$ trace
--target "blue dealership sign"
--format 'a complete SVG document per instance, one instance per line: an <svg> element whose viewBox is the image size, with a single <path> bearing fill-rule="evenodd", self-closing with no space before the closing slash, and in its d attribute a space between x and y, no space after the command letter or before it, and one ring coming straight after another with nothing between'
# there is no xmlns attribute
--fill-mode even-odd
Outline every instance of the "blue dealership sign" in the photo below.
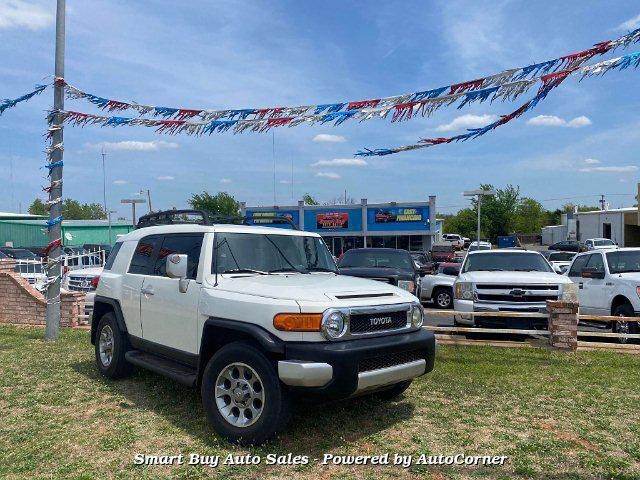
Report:
<svg viewBox="0 0 640 480"><path fill-rule="evenodd" d="M289 218L298 228L300 225L300 218L298 210L288 210L256 211L246 210L246 216L252 218L248 223L259 226L267 226L279 228L292 228L288 223L274 223L273 219L268 217L279 216Z"/></svg>
<svg viewBox="0 0 640 480"><path fill-rule="evenodd" d="M430 231L430 215L429 206L410 206L408 207L371 207L367 208L367 231Z"/></svg>

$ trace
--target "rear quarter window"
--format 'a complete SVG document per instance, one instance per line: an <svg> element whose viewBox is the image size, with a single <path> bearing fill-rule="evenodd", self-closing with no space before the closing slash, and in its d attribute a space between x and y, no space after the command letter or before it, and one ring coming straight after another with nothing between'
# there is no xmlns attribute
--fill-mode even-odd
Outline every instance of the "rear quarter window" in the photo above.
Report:
<svg viewBox="0 0 640 480"><path fill-rule="evenodd" d="M104 266L104 270L111 270L114 263L116 259L116 257L122 245L122 242L117 242L114 246L106 261Z"/></svg>

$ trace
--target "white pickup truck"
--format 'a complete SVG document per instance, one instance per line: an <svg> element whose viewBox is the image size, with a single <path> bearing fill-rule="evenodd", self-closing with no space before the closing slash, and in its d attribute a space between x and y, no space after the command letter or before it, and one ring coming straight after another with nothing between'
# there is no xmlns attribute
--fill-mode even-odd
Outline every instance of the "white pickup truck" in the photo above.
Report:
<svg viewBox="0 0 640 480"><path fill-rule="evenodd" d="M462 236L458 234L444 234L442 237L442 241L450 244L453 245L456 250L462 250L464 247L464 240Z"/></svg>
<svg viewBox="0 0 640 480"><path fill-rule="evenodd" d="M498 249L496 250L477 250L468 253L454 285L454 309L459 312L494 312L502 314L506 312L519 312L546 313L546 300L557 300L562 298L564 289L572 283L567 277L555 273L549 263L539 252L513 249ZM544 318L506 317L501 315L491 316L476 316L464 313L454 316L456 325L498 328L546 329L548 321Z"/></svg>
<svg viewBox="0 0 640 480"><path fill-rule="evenodd" d="M578 285L578 297L581 314L597 316L610 316L627 317L640 316L640 248L621 248L617 249L590 251L576 255L566 274L568 278ZM581 325L590 328L600 330L604 329L623 334L635 334L640 333L638 323L621 320L613 322L597 322L581 321ZM622 341L627 341L623 336Z"/></svg>
<svg viewBox="0 0 640 480"><path fill-rule="evenodd" d="M321 236L313 233L269 227L221 224L207 225L184 224L142 227L118 239L102 271L96 293L91 334L98 370L110 379L126 375L134 365L154 371L189 386L199 386L206 415L217 432L230 441L246 444L261 443L276 434L288 421L291 402L300 395L337 399L375 392L389 399L402 393L416 377L433 370L436 337L422 328L424 313L418 299L405 290L380 282L337 274L337 268Z"/></svg>

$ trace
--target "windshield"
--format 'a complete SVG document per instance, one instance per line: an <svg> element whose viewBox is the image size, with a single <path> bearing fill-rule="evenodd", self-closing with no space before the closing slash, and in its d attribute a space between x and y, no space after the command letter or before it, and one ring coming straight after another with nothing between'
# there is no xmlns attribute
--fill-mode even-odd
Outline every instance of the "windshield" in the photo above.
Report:
<svg viewBox="0 0 640 480"><path fill-rule="evenodd" d="M347 267L376 268L398 268L408 270L412 270L413 266L409 255L404 252L394 250L384 251L373 251L364 249L362 250L351 250L345 253L339 264L341 268Z"/></svg>
<svg viewBox="0 0 640 480"><path fill-rule="evenodd" d="M550 254L548 259L551 261L571 261L576 254L577 253L569 252L560 252L558 253L552 253Z"/></svg>
<svg viewBox="0 0 640 480"><path fill-rule="evenodd" d="M615 246L615 244L613 241L609 240L596 240L593 242L594 246Z"/></svg>
<svg viewBox="0 0 640 480"><path fill-rule="evenodd" d="M484 271L527 271L552 272L552 270L542 255L533 253L513 252L506 253L500 252L500 253L468 255L463 268L463 272Z"/></svg>
<svg viewBox="0 0 640 480"><path fill-rule="evenodd" d="M487 245L480 244L480 246L476 245L471 245L468 250L468 251L483 250L491 250L491 246Z"/></svg>
<svg viewBox="0 0 640 480"><path fill-rule="evenodd" d="M267 274L277 272L291 272L308 273L314 271L336 272L336 267L330 253L322 239L318 237L269 234L227 233L216 233L214 242L215 253L212 269L213 273L248 273Z"/></svg>
<svg viewBox="0 0 640 480"><path fill-rule="evenodd" d="M618 251L606 253L607 262L608 264L610 273L614 274L632 272L640 272L640 250L633 251Z"/></svg>

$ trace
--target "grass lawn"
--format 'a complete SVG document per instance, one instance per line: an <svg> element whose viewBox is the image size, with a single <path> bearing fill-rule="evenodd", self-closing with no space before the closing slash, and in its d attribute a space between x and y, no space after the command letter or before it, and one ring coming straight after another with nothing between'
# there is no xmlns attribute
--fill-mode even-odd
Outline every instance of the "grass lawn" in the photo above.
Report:
<svg viewBox="0 0 640 480"><path fill-rule="evenodd" d="M601 352L564 354L535 349L501 349L486 347L439 347L435 371L415 382L400 400L393 402L364 398L332 405L298 407L288 430L278 440L254 450L231 446L218 438L206 422L198 392L142 370L125 380L111 381L98 375L87 331L65 329L57 343L43 342L44 329L0 326L0 478L204 478L403 478L640 478L640 356ZM477 467L449 466L324 466L312 460L326 453L379 455L387 452L407 455L432 454L509 455L505 466ZM134 466L134 453L174 455L195 453L207 455L286 454L310 455L309 466L228 466L215 468L196 466Z"/></svg>

